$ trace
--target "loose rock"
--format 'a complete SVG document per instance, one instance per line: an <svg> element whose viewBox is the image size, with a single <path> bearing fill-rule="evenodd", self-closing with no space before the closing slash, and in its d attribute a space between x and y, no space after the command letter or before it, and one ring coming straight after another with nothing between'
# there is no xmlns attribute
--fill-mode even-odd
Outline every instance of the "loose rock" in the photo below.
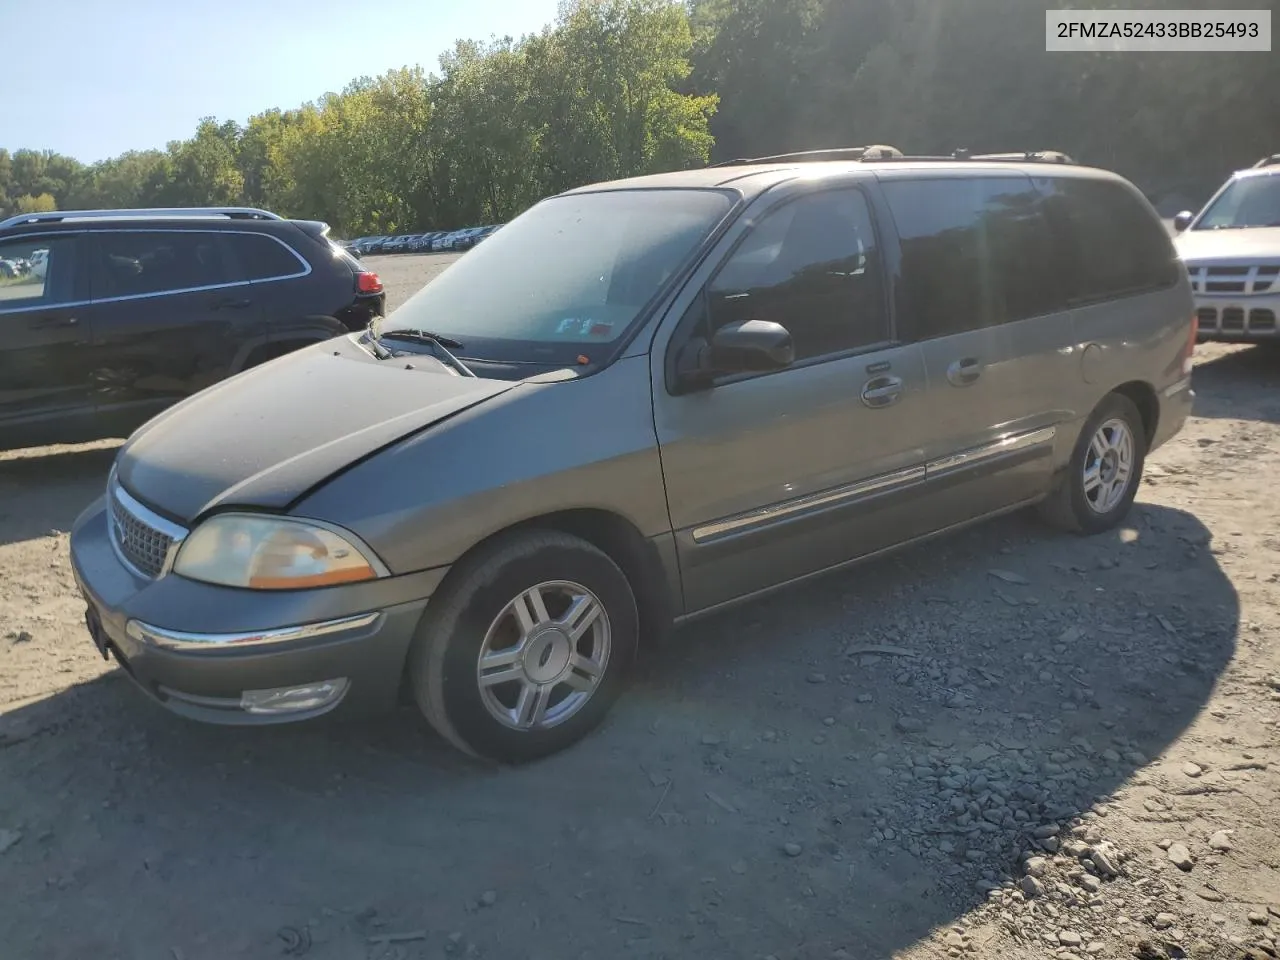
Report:
<svg viewBox="0 0 1280 960"><path fill-rule="evenodd" d="M798 843L794 842L788 842L783 845L783 850L787 856L792 858L800 856L803 850L802 846Z"/></svg>
<svg viewBox="0 0 1280 960"><path fill-rule="evenodd" d="M1182 765L1181 770L1184 775L1191 778L1199 778L1204 772L1202 767L1195 763L1188 761Z"/></svg>
<svg viewBox="0 0 1280 960"><path fill-rule="evenodd" d="M1020 883L1020 887L1025 897L1029 899L1033 899L1043 895L1045 891L1045 887L1037 878L1030 876L1024 876Z"/></svg>
<svg viewBox="0 0 1280 960"><path fill-rule="evenodd" d="M925 726L923 722L917 718L911 717L899 717L895 724L896 729L900 732L906 734L912 734L922 732Z"/></svg>
<svg viewBox="0 0 1280 960"><path fill-rule="evenodd" d="M1229 832L1225 830L1220 830L1211 835L1207 842L1210 848L1219 852L1226 852L1231 850L1233 846L1230 839Z"/></svg>
<svg viewBox="0 0 1280 960"><path fill-rule="evenodd" d="M1191 872L1195 861L1186 845L1179 842L1174 842L1169 848L1167 852L1167 856L1170 862L1185 872Z"/></svg>
<svg viewBox="0 0 1280 960"><path fill-rule="evenodd" d="M18 843L19 843L23 836L22 832L18 830L6 829L0 829L0 854L4 854Z"/></svg>
<svg viewBox="0 0 1280 960"><path fill-rule="evenodd" d="M1163 912L1156 915L1152 921L1152 925L1155 929L1160 930L1171 928L1177 922L1177 918L1172 913Z"/></svg>
<svg viewBox="0 0 1280 960"><path fill-rule="evenodd" d="M1250 924L1260 926L1267 926L1270 922L1270 916L1266 913L1255 911L1249 911L1247 918Z"/></svg>

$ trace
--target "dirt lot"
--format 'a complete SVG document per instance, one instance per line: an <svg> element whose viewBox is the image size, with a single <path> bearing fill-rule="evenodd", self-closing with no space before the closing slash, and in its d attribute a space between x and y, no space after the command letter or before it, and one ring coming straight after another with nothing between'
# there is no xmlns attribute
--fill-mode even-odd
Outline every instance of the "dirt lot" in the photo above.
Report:
<svg viewBox="0 0 1280 960"><path fill-rule="evenodd" d="M438 744L411 711L366 725L230 730L191 725L150 705L91 650L68 568L66 532L79 509L102 489L112 445L0 455L0 957L18 960L306 958L799 958L1266 957L1280 924L1280 652L1280 499L1280 357L1257 349L1201 347L1196 416L1182 436L1155 456L1128 529L1090 540L1053 535L1022 515L846 572L687 628L643 658L634 687L599 733L566 754L518 771L476 767ZM426 280L436 260L374 261L396 296Z"/></svg>

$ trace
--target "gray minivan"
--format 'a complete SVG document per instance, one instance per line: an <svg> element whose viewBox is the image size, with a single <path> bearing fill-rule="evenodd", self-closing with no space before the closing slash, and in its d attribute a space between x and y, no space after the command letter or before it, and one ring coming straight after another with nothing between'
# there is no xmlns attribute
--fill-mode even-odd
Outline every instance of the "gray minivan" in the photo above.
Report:
<svg viewBox="0 0 1280 960"><path fill-rule="evenodd" d="M1161 220L1142 195L1120 176L1070 163L980 159L821 159L799 155L583 187L538 203L370 329L304 349L206 389L149 421L119 451L104 494L75 523L70 547L92 637L154 700L187 717L222 723L272 723L394 705L412 695L434 728L462 750L502 761L526 761L566 747L597 725L619 693L636 650L671 625L836 567L1030 504L1066 529L1094 534L1119 524L1134 500L1146 454L1179 432L1192 404L1193 295Z"/></svg>

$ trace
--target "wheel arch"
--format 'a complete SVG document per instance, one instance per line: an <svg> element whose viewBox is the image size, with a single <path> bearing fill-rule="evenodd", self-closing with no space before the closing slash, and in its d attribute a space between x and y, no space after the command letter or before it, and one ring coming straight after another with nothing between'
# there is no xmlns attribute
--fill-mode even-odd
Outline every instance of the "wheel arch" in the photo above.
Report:
<svg viewBox="0 0 1280 960"><path fill-rule="evenodd" d="M1151 444L1156 435L1159 424L1159 399L1153 386L1147 382L1134 380L1119 385L1109 392L1123 396L1133 402L1142 418L1147 445Z"/></svg>

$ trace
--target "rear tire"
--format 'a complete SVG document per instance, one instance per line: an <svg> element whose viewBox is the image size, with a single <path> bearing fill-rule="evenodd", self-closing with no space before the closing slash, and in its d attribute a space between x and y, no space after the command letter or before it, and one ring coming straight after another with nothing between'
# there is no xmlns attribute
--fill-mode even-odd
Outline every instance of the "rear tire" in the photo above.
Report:
<svg viewBox="0 0 1280 960"><path fill-rule="evenodd" d="M1088 535L1104 532L1117 526L1128 514L1141 481L1147 445L1144 422L1135 404L1124 395L1113 393L1104 398L1082 429L1069 463L1054 490L1038 507L1041 517L1052 526L1070 532Z"/></svg>
<svg viewBox="0 0 1280 960"><path fill-rule="evenodd" d="M432 727L452 744L466 753L504 763L519 763L538 759L567 748L598 726L622 690L638 641L638 611L630 583L611 558L587 542L555 530L520 532L497 540L462 561L429 604L410 652L408 670L416 702Z"/></svg>

